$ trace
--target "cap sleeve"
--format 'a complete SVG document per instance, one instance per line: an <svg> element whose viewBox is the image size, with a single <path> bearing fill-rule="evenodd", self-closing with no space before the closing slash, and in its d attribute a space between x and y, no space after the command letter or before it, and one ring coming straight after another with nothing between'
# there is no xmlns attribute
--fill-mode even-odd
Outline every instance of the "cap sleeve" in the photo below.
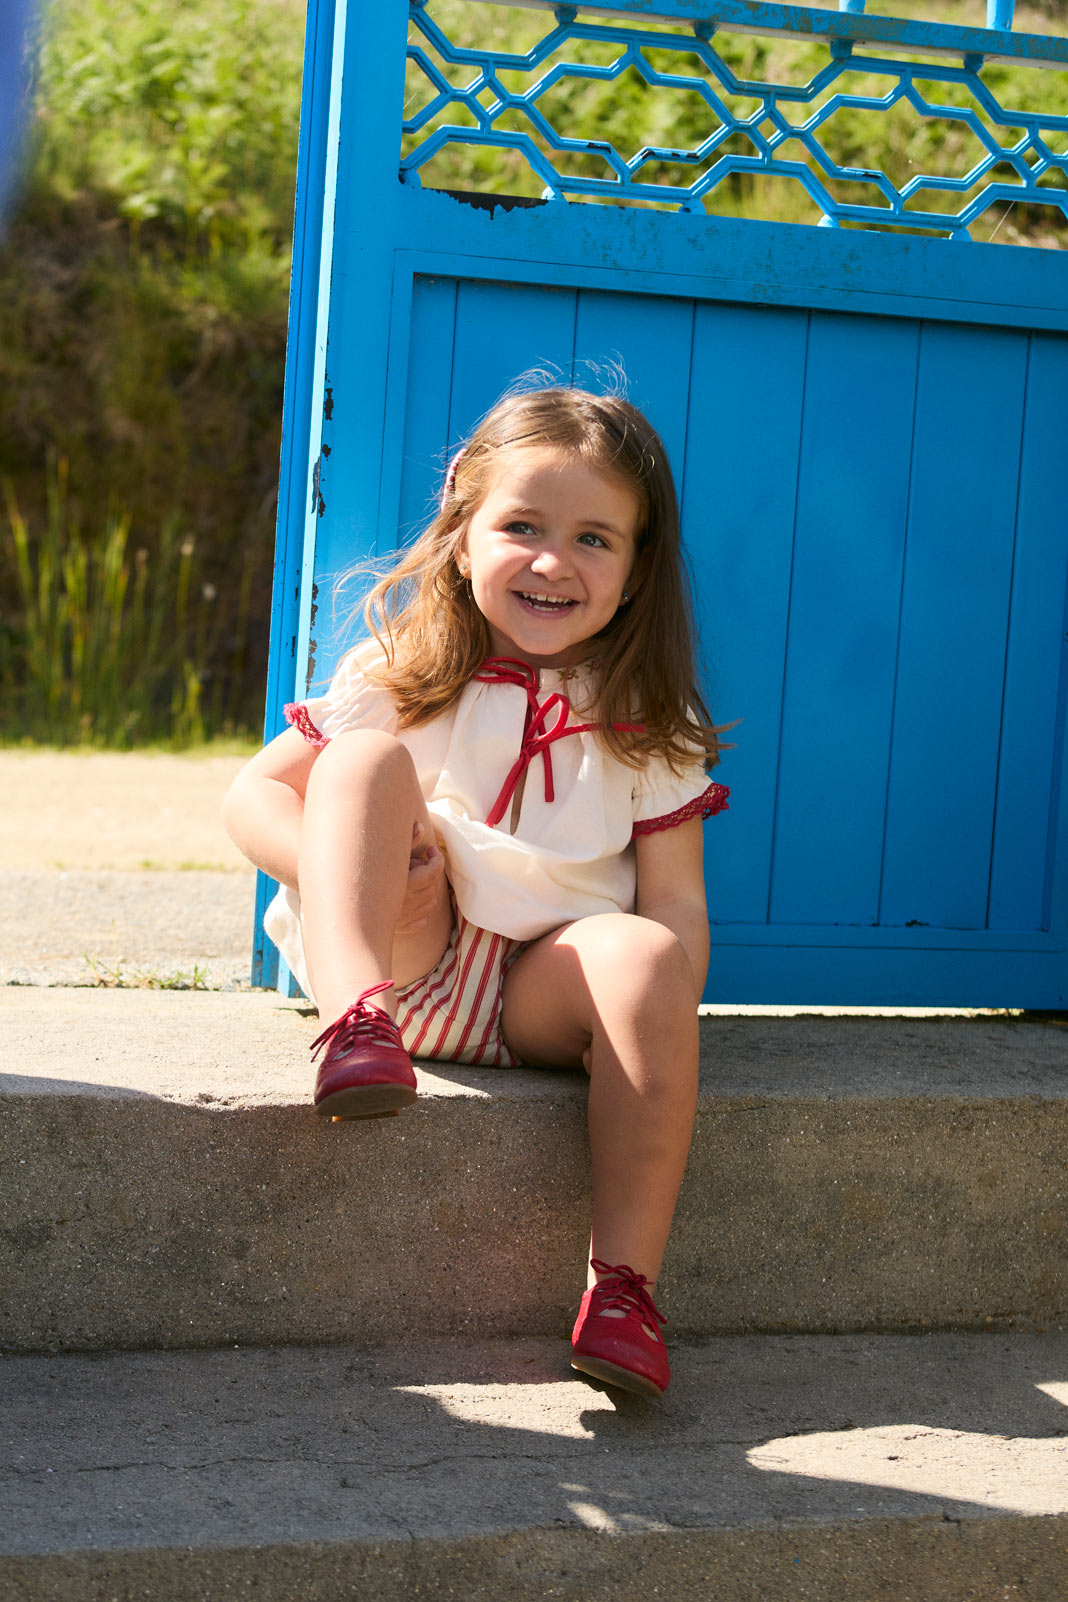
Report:
<svg viewBox="0 0 1068 1602"><path fill-rule="evenodd" d="M311 745L321 749L337 734L358 728L376 729L395 734L398 721L395 707L387 689L368 676L367 666L377 658L377 649L363 644L343 659L325 695L285 705L284 713L287 723L296 728Z"/></svg>
<svg viewBox="0 0 1068 1602"><path fill-rule="evenodd" d="M668 829L695 818L707 818L728 809L729 788L719 783L710 782L702 766L698 763L677 775L665 760L654 758L637 775L633 794L634 804L633 837Z"/></svg>

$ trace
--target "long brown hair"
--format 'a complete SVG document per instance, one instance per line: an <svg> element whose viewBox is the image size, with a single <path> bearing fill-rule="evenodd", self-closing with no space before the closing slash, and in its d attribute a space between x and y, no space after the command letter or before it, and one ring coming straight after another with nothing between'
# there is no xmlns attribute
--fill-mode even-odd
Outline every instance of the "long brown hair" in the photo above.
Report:
<svg viewBox="0 0 1068 1602"><path fill-rule="evenodd" d="M707 767L718 761L719 739L696 683L691 602L682 556L677 495L665 448L646 418L624 399L570 387L551 387L505 396L477 426L448 479L439 511L423 534L372 589L364 605L364 622L386 651L384 665L369 671L392 692L402 728L417 727L451 708L490 650L490 632L456 563L467 525L487 494L503 451L535 447L554 448L618 479L635 493L640 504L635 593L590 644L597 671L593 712L599 723L598 737L612 754L634 768L658 754L677 769L691 764L699 751ZM613 725L641 722L642 732L626 732Z"/></svg>

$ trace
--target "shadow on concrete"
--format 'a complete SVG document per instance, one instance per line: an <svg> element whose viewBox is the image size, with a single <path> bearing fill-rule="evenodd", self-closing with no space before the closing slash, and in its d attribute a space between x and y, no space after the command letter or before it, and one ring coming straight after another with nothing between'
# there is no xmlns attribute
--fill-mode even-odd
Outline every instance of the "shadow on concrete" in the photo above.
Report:
<svg viewBox="0 0 1068 1602"><path fill-rule="evenodd" d="M1063 1336L999 1337L721 1339L674 1350L675 1379L665 1401L652 1404L569 1377L566 1343L523 1340L414 1345L390 1351L329 1348L21 1358L0 1366L0 1382L13 1453L1 1523L7 1551L393 1541L424 1537L466 1540L534 1529L633 1534L884 1520L944 1520L1067 1513L1068 1340ZM862 1473L843 1474L836 1442L868 1442ZM784 1461L808 1442L808 1463ZM906 1459L916 1483L903 1482Z"/></svg>

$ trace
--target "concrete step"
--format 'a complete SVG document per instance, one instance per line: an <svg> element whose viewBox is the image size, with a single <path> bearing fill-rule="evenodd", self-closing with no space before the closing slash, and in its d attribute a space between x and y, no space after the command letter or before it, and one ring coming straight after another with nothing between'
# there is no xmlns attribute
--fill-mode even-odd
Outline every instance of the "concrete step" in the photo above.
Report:
<svg viewBox="0 0 1068 1602"><path fill-rule="evenodd" d="M308 1013L269 994L0 989L0 1035L7 1043L0 1085L0 1162L5 1194L0 1242L0 1339L11 1351L380 1341L468 1334L562 1335L569 1327L583 1279L589 1203L582 1074L437 1068L423 1073L421 1101L399 1119L332 1125L310 1112L307 1048L318 1026ZM713 1017L702 1021L703 1084L695 1143L658 1297L676 1333L1023 1328L1068 1318L1068 1032L1051 1020Z"/></svg>
<svg viewBox="0 0 1068 1602"><path fill-rule="evenodd" d="M141 1602L256 1597L258 1602L333 1602L372 1595L378 1602L650 1602L779 1602L906 1602L1065 1597L1068 1550L1068 1335L718 1338L675 1347L672 1389L656 1404L599 1389L570 1375L565 1341L491 1339L492 1319L467 1341L358 1347L19 1357L0 1364L4 1448L0 1478L0 1598L5 1602Z"/></svg>

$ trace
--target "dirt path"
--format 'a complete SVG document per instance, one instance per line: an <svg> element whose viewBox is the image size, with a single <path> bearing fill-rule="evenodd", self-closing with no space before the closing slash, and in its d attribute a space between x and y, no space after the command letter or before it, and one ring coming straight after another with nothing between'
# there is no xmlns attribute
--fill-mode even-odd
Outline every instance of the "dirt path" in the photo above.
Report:
<svg viewBox="0 0 1068 1602"><path fill-rule="evenodd" d="M0 810L4 825L0 833L0 871L54 869L141 871L213 870L252 873L252 869L229 840L219 821L219 804L230 781L245 759L239 756L40 751L0 750Z"/></svg>
<svg viewBox="0 0 1068 1602"><path fill-rule="evenodd" d="M220 798L244 759L240 756L16 751L0 753L0 984L31 985L206 986L233 989L248 985L255 873L226 836L219 821Z"/></svg>

